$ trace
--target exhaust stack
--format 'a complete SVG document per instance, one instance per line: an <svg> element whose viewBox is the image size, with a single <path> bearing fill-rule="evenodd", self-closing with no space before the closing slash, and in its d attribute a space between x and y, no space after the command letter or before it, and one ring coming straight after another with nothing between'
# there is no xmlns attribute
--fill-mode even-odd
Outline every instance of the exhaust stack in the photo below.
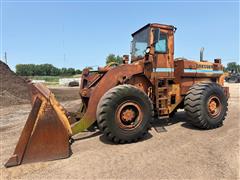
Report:
<svg viewBox="0 0 240 180"><path fill-rule="evenodd" d="M203 62L204 61L203 58L204 49L203 46L200 50L200 62Z"/></svg>

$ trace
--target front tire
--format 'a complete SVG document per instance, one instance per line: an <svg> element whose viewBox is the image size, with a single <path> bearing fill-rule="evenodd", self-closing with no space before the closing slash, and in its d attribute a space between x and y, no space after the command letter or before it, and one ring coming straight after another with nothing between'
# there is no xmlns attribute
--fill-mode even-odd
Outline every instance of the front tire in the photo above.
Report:
<svg viewBox="0 0 240 180"><path fill-rule="evenodd" d="M222 125L227 113L228 107L227 97L225 95L222 87L219 85L215 83L199 83L201 84L196 84L191 87L188 92L185 98L184 102L186 114L189 121L194 125L200 128L205 129L211 129L216 128Z"/></svg>
<svg viewBox="0 0 240 180"><path fill-rule="evenodd" d="M143 137L148 131L153 114L153 106L151 101L145 93L134 86L130 85L120 85L113 88L106 92L99 102L97 109L97 121L100 129L103 133L106 138L114 142L114 143L118 143L135 142Z"/></svg>

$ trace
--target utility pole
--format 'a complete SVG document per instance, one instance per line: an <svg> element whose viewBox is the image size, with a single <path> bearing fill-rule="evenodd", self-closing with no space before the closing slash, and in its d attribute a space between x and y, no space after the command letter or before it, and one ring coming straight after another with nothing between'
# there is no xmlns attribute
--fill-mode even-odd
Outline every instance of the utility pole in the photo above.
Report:
<svg viewBox="0 0 240 180"><path fill-rule="evenodd" d="M65 33L65 27L63 23L62 28L62 34L63 32L62 36L63 40L62 40L63 54L63 61L65 68L66 66L66 58L65 45L65 41L64 37Z"/></svg>
<svg viewBox="0 0 240 180"><path fill-rule="evenodd" d="M4 54L4 58L6 65L7 63L7 52L5 52Z"/></svg>

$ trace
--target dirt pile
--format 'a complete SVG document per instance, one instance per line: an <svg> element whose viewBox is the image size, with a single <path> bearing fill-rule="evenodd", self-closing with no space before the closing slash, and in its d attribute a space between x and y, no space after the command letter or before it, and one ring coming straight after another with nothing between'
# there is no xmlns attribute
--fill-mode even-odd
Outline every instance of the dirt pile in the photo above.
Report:
<svg viewBox="0 0 240 180"><path fill-rule="evenodd" d="M0 60L0 107L3 107L13 105L28 103L30 103L30 97L28 92L27 81L22 78L18 76L4 63Z"/></svg>

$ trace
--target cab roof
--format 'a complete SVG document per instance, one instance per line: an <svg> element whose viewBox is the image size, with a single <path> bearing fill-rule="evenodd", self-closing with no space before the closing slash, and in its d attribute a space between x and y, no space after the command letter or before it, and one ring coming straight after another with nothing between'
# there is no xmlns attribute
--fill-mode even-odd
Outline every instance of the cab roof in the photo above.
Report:
<svg viewBox="0 0 240 180"><path fill-rule="evenodd" d="M177 28L172 25L161 24L157 23L150 23L144 26L138 30L136 32L132 33L132 37L133 36L140 31L146 28L151 27L159 28L164 29L171 30L175 31Z"/></svg>

